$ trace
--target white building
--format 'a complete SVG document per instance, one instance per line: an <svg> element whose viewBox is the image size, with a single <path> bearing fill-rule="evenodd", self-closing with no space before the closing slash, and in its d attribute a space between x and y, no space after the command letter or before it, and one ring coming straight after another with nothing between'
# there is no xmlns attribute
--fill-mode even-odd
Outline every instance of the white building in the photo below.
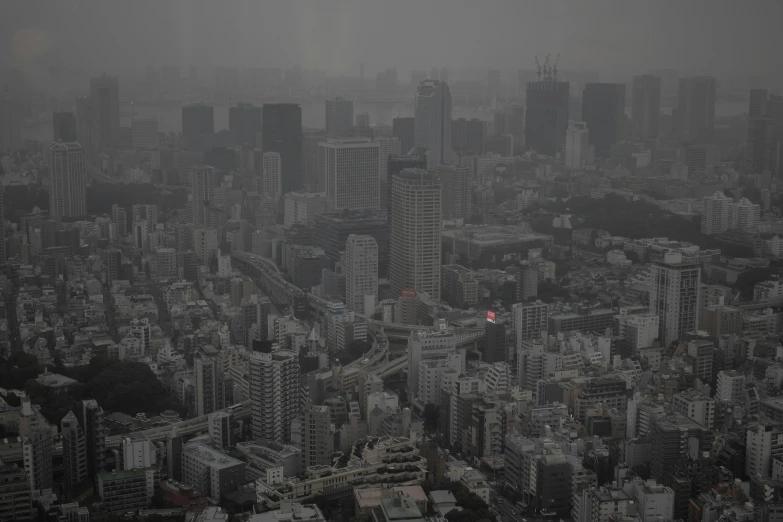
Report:
<svg viewBox="0 0 783 522"><path fill-rule="evenodd" d="M656 522L674 519L674 491L669 487L659 484L654 480L648 480L644 482L640 480L634 484L633 495L636 500L637 507L636 508L637 513L642 522Z"/></svg>
<svg viewBox="0 0 783 522"><path fill-rule="evenodd" d="M611 265L620 266L627 266L633 263L629 260L627 258L624 251L620 250L612 250L606 253L607 262Z"/></svg>
<svg viewBox="0 0 783 522"><path fill-rule="evenodd" d="M218 247L218 241L217 230L213 228L200 228L193 228L193 239L194 251L196 256L202 264L208 264L217 251Z"/></svg>
<svg viewBox="0 0 783 522"><path fill-rule="evenodd" d="M729 205L728 220L728 228L748 231L752 230L758 225L760 216L760 205L752 203L747 198L743 198L738 201Z"/></svg>
<svg viewBox="0 0 783 522"><path fill-rule="evenodd" d="M672 410L685 416L697 423L710 430L714 428L716 403L715 399L708 397L693 389L677 393L672 398Z"/></svg>
<svg viewBox="0 0 783 522"><path fill-rule="evenodd" d="M744 403L745 379L745 375L734 370L723 371L718 372L715 398L719 401L727 403Z"/></svg>
<svg viewBox="0 0 783 522"><path fill-rule="evenodd" d="M451 353L456 352L456 338L453 330L447 329L443 323L438 330L432 331L413 331L408 342L408 390L412 393L418 392L419 388L419 373L417 370L422 361L430 359L445 359Z"/></svg>
<svg viewBox="0 0 783 522"><path fill-rule="evenodd" d="M349 310L369 316L373 315L378 297L378 246L376 240L371 236L350 234L346 241L345 254L343 260L343 267L346 278L346 305Z"/></svg>
<svg viewBox="0 0 783 522"><path fill-rule="evenodd" d="M265 152L262 156L262 179L261 188L264 196L272 198L276 200L280 197L282 188L281 171L281 157L279 153L275 152Z"/></svg>
<svg viewBox="0 0 783 522"><path fill-rule="evenodd" d="M286 442L290 439L291 421L299 415L300 407L299 366L297 353L284 350L273 351L272 343L262 343L254 347L250 360L250 393L253 433L254 438Z"/></svg>
<svg viewBox="0 0 783 522"><path fill-rule="evenodd" d="M154 445L148 438L141 436L128 436L122 438L122 446L123 470L151 468L157 463L157 453Z"/></svg>
<svg viewBox="0 0 783 522"><path fill-rule="evenodd" d="M86 174L84 164L84 151L80 143L73 143L54 142L49 148L50 190L50 203L49 214L50 218L83 216L87 215L86 202Z"/></svg>
<svg viewBox="0 0 783 522"><path fill-rule="evenodd" d="M582 121L574 121L569 124L566 133L565 166L570 169L580 169L584 164L588 164L592 162L589 141L589 131L587 127L587 123Z"/></svg>
<svg viewBox="0 0 783 522"><path fill-rule="evenodd" d="M232 271L231 258L230 254L219 251L218 260L218 277L227 277L231 276Z"/></svg>
<svg viewBox="0 0 783 522"><path fill-rule="evenodd" d="M330 206L334 209L367 209L371 210L380 209L379 144L367 138L352 138L350 139L328 139L318 145L319 167L319 179L324 179L326 183L326 192Z"/></svg>
<svg viewBox="0 0 783 522"><path fill-rule="evenodd" d="M542 332L547 332L548 314L548 305L539 300L534 303L517 303L513 305L512 313L513 317L513 326L516 337L516 347L520 349L523 340L541 338Z"/></svg>
<svg viewBox="0 0 783 522"><path fill-rule="evenodd" d="M288 192L284 198L284 224L289 227L295 223L300 223L306 226L309 225L313 217L317 214L323 213L328 210L328 198L325 192L306 193L304 192Z"/></svg>
<svg viewBox="0 0 783 522"><path fill-rule="evenodd" d="M726 196L721 192L717 192L712 196L703 198L703 208L701 226L701 233L708 235L720 234L729 228L729 205L733 202L732 198Z"/></svg>
<svg viewBox="0 0 783 522"><path fill-rule="evenodd" d="M769 425L758 424L747 428L746 445L746 474L751 477L758 475L766 477L770 477L772 457L783 455L783 432L777 428Z"/></svg>
<svg viewBox="0 0 783 522"><path fill-rule="evenodd" d="M642 314L635 314L626 316L624 323L624 331L625 337L629 342L631 348L634 353L643 348L651 347L656 339L659 337L660 329L660 319L658 315L653 313L644 313Z"/></svg>
<svg viewBox="0 0 783 522"><path fill-rule="evenodd" d="M426 149L427 167L431 169L438 165L445 164L451 164L455 162L455 155L451 147L451 123L452 99L448 85L444 82L437 80L425 80L419 84L415 104L414 146Z"/></svg>
<svg viewBox="0 0 783 522"><path fill-rule="evenodd" d="M698 330L699 323L701 283L700 285L701 267L698 263L687 263L683 262L681 253L666 253L663 261L652 264L650 283L649 310L659 316L660 326L660 338L664 346L668 346L671 342L683 338L685 333Z"/></svg>
<svg viewBox="0 0 783 522"><path fill-rule="evenodd" d="M245 480L246 463L199 443L189 443L183 447L181 456L182 470L182 482L192 486L205 495L216 500L222 498L225 494L236 490Z"/></svg>

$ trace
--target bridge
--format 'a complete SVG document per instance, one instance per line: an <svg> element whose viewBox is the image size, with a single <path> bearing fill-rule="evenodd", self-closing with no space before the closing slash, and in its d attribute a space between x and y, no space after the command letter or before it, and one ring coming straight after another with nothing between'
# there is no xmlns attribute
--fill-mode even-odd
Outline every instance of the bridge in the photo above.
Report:
<svg viewBox="0 0 783 522"><path fill-rule="evenodd" d="M762 310L768 308L774 308L783 307L783 298L775 298L771 299L762 301L750 301L738 304L737 307L743 310L750 311L758 310Z"/></svg>
<svg viewBox="0 0 783 522"><path fill-rule="evenodd" d="M165 441L168 436L174 434L178 436L182 436L197 435L208 431L208 414L193 418L170 424L150 428L121 435L115 435L107 437L105 443L107 449L120 448L122 438L130 436L137 437L141 436L147 438L152 442L158 442ZM250 401L248 400L217 411L231 413L232 420L249 418L251 414L250 407Z"/></svg>

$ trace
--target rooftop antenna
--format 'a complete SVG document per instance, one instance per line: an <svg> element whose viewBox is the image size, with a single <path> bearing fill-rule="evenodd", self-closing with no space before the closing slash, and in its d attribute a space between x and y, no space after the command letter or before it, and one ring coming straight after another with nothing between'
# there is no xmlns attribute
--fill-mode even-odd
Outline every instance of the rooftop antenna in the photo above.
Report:
<svg viewBox="0 0 783 522"><path fill-rule="evenodd" d="M542 68L540 64L537 56L535 56L535 60L537 68L537 76L539 81L541 80L542 74Z"/></svg>
<svg viewBox="0 0 783 522"><path fill-rule="evenodd" d="M553 69L553 80L557 81L557 67L559 62L560 54L559 52L558 54L555 61Z"/></svg>

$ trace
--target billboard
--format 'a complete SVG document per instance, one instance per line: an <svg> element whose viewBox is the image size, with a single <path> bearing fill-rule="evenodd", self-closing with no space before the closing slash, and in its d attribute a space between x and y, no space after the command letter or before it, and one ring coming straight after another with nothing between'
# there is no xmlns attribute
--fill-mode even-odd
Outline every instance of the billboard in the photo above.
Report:
<svg viewBox="0 0 783 522"><path fill-rule="evenodd" d="M495 312L491 311L491 310L487 312L487 321L495 324L496 318Z"/></svg>
<svg viewBox="0 0 783 522"><path fill-rule="evenodd" d="M416 291L411 289L401 289L401 294L403 297L414 298L416 297Z"/></svg>

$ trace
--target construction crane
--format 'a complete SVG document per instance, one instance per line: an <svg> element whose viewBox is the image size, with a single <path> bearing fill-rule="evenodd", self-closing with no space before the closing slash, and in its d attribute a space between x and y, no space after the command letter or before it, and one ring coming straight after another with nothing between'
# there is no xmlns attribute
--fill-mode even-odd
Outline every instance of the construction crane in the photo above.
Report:
<svg viewBox="0 0 783 522"><path fill-rule="evenodd" d="M553 69L553 80L556 81L557 79L557 71L558 71L557 67L559 62L560 54L559 52L558 54L555 61Z"/></svg>
<svg viewBox="0 0 783 522"><path fill-rule="evenodd" d="M544 73L544 79L546 80L550 80L551 78L551 69L549 64L550 60L550 56L548 53L545 58L544 67L543 65Z"/></svg>
<svg viewBox="0 0 783 522"><path fill-rule="evenodd" d="M537 56L535 56L535 60L537 68L537 76L539 81L541 80L542 76L542 68L540 64Z"/></svg>

